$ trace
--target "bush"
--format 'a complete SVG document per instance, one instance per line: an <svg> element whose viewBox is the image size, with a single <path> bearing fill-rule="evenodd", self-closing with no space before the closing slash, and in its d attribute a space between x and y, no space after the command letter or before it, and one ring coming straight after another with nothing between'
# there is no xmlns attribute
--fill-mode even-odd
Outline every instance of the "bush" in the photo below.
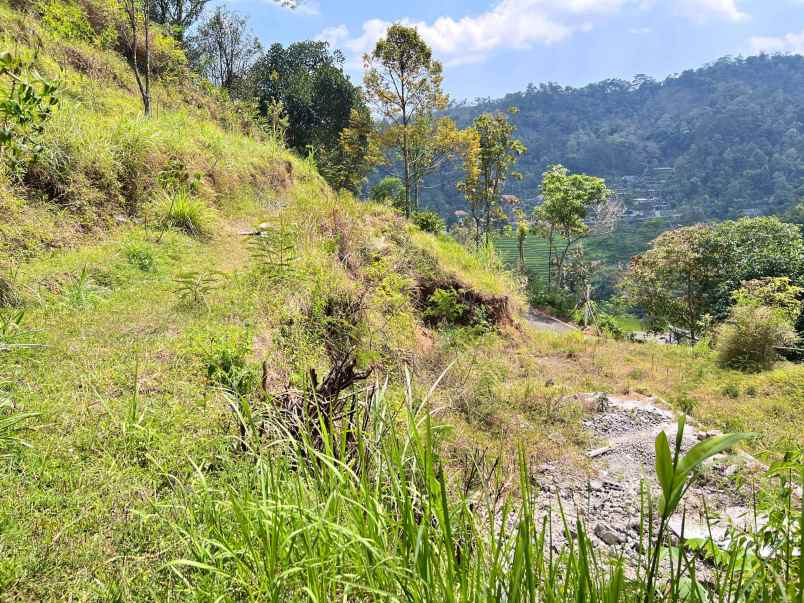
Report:
<svg viewBox="0 0 804 603"><path fill-rule="evenodd" d="M434 323L438 324L442 323L455 324L461 321L466 315L468 308L466 304L461 303L457 292L453 289L443 289L439 288L434 291L427 301L427 307L424 313L425 318L429 319Z"/></svg>
<svg viewBox="0 0 804 603"><path fill-rule="evenodd" d="M558 289L548 290L542 278L537 274L531 271L527 276L527 284L526 293L529 305L546 311L550 314L560 318L570 319L576 304L575 298L571 293L563 289Z"/></svg>
<svg viewBox="0 0 804 603"><path fill-rule="evenodd" d="M207 378L210 383L221 387L233 395L246 396L256 387L258 380L253 368L249 366L246 359L250 348L250 340L246 337L238 337L228 334L212 339L203 354L203 360L206 367Z"/></svg>
<svg viewBox="0 0 804 603"><path fill-rule="evenodd" d="M727 321L718 330L716 341L719 362L722 366L752 372L771 369L778 356L778 347L790 347L796 343L797 337L791 322L782 311L765 306L752 304L738 304L733 308Z"/></svg>
<svg viewBox="0 0 804 603"><path fill-rule="evenodd" d="M133 242L125 245L123 252L128 262L143 272L154 272L156 267L155 259L151 250L147 245L139 242Z"/></svg>
<svg viewBox="0 0 804 603"><path fill-rule="evenodd" d="M208 233L208 214L206 208L202 202L196 198L192 197L189 193L183 190L180 190L170 197L171 200L165 214L164 223L169 226L179 229L192 236L202 236Z"/></svg>
<svg viewBox="0 0 804 603"><path fill-rule="evenodd" d="M403 209L405 204L403 183L399 178L390 176L384 178L370 189L369 194L369 199L375 202L388 204L398 209Z"/></svg>
<svg viewBox="0 0 804 603"><path fill-rule="evenodd" d="M437 213L430 211L415 211L411 217L413 223L423 231L435 234L439 234L444 232L446 228L445 222Z"/></svg>
<svg viewBox="0 0 804 603"><path fill-rule="evenodd" d="M67 40L91 43L95 38L95 33L85 11L78 5L72 2L56 0L43 0L37 4L37 9L46 28Z"/></svg>

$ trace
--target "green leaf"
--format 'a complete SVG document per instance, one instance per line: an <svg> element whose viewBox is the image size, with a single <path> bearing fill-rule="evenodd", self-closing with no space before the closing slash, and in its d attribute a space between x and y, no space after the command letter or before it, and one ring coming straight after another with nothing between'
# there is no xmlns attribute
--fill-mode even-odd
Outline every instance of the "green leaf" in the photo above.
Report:
<svg viewBox="0 0 804 603"><path fill-rule="evenodd" d="M673 468L669 445L666 434L663 430L657 437L655 442L656 454L656 474L662 489L665 500L669 499L674 479Z"/></svg>
<svg viewBox="0 0 804 603"><path fill-rule="evenodd" d="M676 477L681 483L685 480L689 473L707 459L727 449L732 447L738 442L744 439L750 438L754 434L746 433L734 433L713 437L699 443L690 450L681 460L676 469Z"/></svg>

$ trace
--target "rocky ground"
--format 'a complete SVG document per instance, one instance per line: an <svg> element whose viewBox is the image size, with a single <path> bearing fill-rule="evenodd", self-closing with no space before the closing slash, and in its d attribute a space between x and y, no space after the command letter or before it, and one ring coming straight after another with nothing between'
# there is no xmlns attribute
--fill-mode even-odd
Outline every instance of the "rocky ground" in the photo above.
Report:
<svg viewBox="0 0 804 603"><path fill-rule="evenodd" d="M641 501L646 501L646 489L653 493L654 501L658 501L658 485L654 476L656 436L664 430L673 447L677 430L677 416L654 399L646 397L621 398L604 394L586 394L579 397L585 406L594 410L583 426L590 432L595 446L588 451L589 471L587 476L567 473L563 466L543 465L537 478L539 489L538 512L551 518L554 542L563 540L563 520L556 511L559 498L568 524L574 529L575 519L580 515L592 537L633 559L638 555ZM763 466L752 457L743 453L718 455L709 461L694 481L684 500L686 508L684 538L707 538L710 532L715 541L724 542L728 524L743 527L754 521L752 506L752 481ZM684 432L682 450L686 452L699 441L715 433L699 431L690 419ZM669 526L677 538L681 532L681 507ZM705 508L711 520L707 526Z"/></svg>

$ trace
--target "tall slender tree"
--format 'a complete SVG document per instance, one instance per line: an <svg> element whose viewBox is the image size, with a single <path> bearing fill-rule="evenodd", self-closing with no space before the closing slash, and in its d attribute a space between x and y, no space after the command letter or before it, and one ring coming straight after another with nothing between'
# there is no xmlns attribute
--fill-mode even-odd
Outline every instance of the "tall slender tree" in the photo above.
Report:
<svg viewBox="0 0 804 603"><path fill-rule="evenodd" d="M410 216L414 206L416 177L416 155L423 145L431 145L433 141L432 137L419 135L427 120L433 121L434 112L446 108L448 100L442 89L442 65L432 57L432 52L415 28L394 24L388 30L385 37L379 40L372 52L365 55L364 60L365 71L364 84L367 98L384 121L379 137L380 145L387 150L396 152L402 169L401 179L404 187L405 213Z"/></svg>
<svg viewBox="0 0 804 603"><path fill-rule="evenodd" d="M151 114L151 85L150 44L151 40L150 31L152 0L119 0L127 16L130 58L143 105L143 109L146 116ZM142 24L143 35L144 73L140 71L138 55L139 51L138 45L140 24Z"/></svg>
<svg viewBox="0 0 804 603"><path fill-rule="evenodd" d="M515 127L504 112L486 113L478 117L465 135L466 141L464 155L464 179L458 183L458 188L464 193L475 228L474 238L476 246L480 247L481 239L488 243L493 220L500 215L504 185L510 176L521 180L521 174L511 171L518 158L527 151L524 145L514 137Z"/></svg>
<svg viewBox="0 0 804 603"><path fill-rule="evenodd" d="M572 174L562 165L552 165L543 176L540 190L543 200L542 204L535 210L535 217L546 231L549 245L548 289L555 285L560 287L563 283L564 267L568 252L581 239L587 236L591 231L589 223L593 212L602 207L613 196L602 179L582 174ZM552 280L552 273L554 260L555 264L556 280ZM556 245L561 245L557 251Z"/></svg>
<svg viewBox="0 0 804 603"><path fill-rule="evenodd" d="M245 17L219 6L215 11L199 28L195 35L190 39L191 55L197 69L207 76L212 82L232 92L247 72L262 50L259 39L250 32Z"/></svg>

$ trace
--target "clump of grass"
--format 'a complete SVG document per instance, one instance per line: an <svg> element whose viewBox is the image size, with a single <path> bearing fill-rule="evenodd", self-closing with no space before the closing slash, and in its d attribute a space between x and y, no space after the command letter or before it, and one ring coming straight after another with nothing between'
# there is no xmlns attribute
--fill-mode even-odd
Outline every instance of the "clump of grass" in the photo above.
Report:
<svg viewBox="0 0 804 603"><path fill-rule="evenodd" d="M65 287L64 292L65 302L72 307L79 308L96 302L98 298L96 285L92 281L91 274L86 265L84 265L79 274L73 277L71 282Z"/></svg>
<svg viewBox="0 0 804 603"><path fill-rule="evenodd" d="M163 223L167 226L175 228L195 237L203 237L209 233L210 225L210 217L206 206L197 198L192 196L187 190L181 189L169 196L169 204L164 214Z"/></svg>
<svg viewBox="0 0 804 603"><path fill-rule="evenodd" d="M150 247L144 243L135 241L129 243L124 246L123 253L129 263L141 271L146 273L155 272L156 268L156 261L153 253Z"/></svg>
<svg viewBox="0 0 804 603"><path fill-rule="evenodd" d="M683 413L692 416L696 409L697 405L697 401L693 398L685 394L683 394L676 397L673 401L675 407L679 409Z"/></svg>
<svg viewBox="0 0 804 603"><path fill-rule="evenodd" d="M17 411L13 406L10 400L0 395L0 458L7 457L13 449L19 446L28 445L19 437L28 427L28 422L38 414L34 413L26 413Z"/></svg>

